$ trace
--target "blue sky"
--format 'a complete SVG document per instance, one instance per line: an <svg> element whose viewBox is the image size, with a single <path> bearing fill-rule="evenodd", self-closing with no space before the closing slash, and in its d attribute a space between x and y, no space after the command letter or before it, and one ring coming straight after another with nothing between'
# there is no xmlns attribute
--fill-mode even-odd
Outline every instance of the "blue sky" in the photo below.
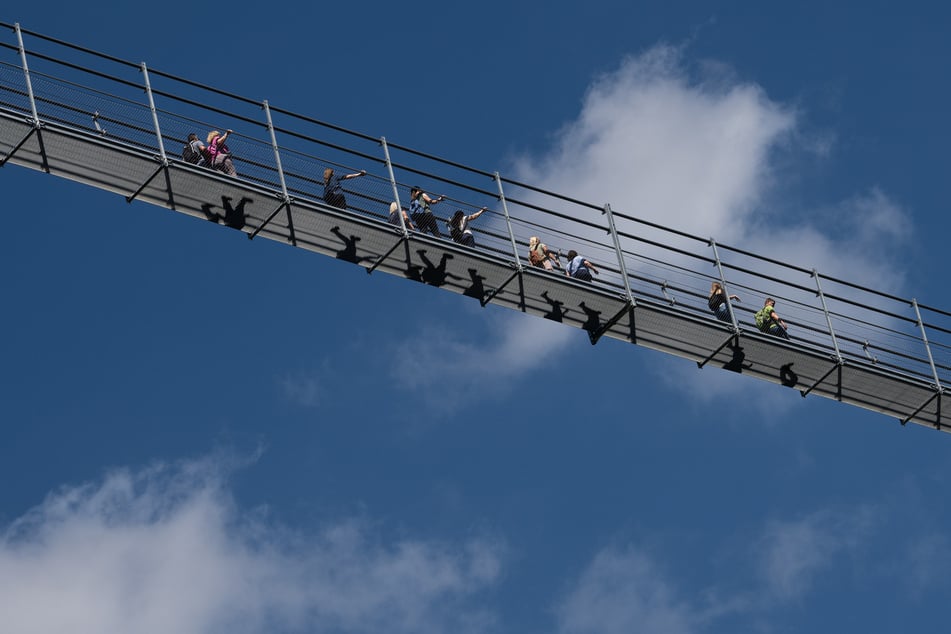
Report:
<svg viewBox="0 0 951 634"><path fill-rule="evenodd" d="M583 333L336 261L261 240L18 167L0 169L8 239L0 254L5 275L0 414L7 441L0 445L0 617L15 632L100 632L468 632L505 633L946 631L951 509L942 485L948 464L946 435L826 400L811 397L606 339L593 348ZM951 306L940 263L947 231L948 12L929 3L755 5L678 2L643 7L615 1L553 7L542 3L283 5L169 3L102 9L58 2L6 11L1 20L373 135L620 209L848 277L941 307ZM221 43L211 56L192 49L185 38L208 41L217 29Z"/></svg>

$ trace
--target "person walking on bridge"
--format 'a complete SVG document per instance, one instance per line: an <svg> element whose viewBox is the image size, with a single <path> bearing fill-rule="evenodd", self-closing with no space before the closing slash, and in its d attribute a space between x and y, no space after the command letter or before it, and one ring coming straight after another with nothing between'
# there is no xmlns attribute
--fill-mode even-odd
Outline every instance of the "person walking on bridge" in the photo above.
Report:
<svg viewBox="0 0 951 634"><path fill-rule="evenodd" d="M561 264L559 259L559 255L553 252L536 236L531 236L529 240L529 261L532 266L544 269L548 271L552 271L556 268L561 269Z"/></svg>
<svg viewBox="0 0 951 634"><path fill-rule="evenodd" d="M472 230L469 226L470 222L476 219L486 211L488 207L483 207L473 214L467 215L461 210L457 210L447 224L451 238L454 242L475 248L476 244Z"/></svg>
<svg viewBox="0 0 951 634"><path fill-rule="evenodd" d="M226 145L226 141L232 132L229 128L223 135L216 130L211 131L207 136L207 144L206 148L211 158L211 163L213 168L230 176L236 176L237 174L231 156L230 148Z"/></svg>
<svg viewBox="0 0 951 634"><path fill-rule="evenodd" d="M433 199L418 186L413 186L410 192L410 206L411 218L420 231L430 233L439 238L443 237L438 228L437 220L430 207L445 199L445 195L437 198Z"/></svg>
<svg viewBox="0 0 951 634"><path fill-rule="evenodd" d="M333 168L328 167L324 171L324 199L327 204L340 209L347 209L347 207L344 191L341 185L341 181L348 180L366 175L366 169L359 172L343 175L336 175Z"/></svg>
<svg viewBox="0 0 951 634"><path fill-rule="evenodd" d="M599 274L595 266L589 261L585 259L574 250L570 250L567 255L567 260L566 275L572 278L591 282L593 279L591 273Z"/></svg>
<svg viewBox="0 0 951 634"><path fill-rule="evenodd" d="M774 308L775 302L774 298L768 297L764 303L764 307L755 314L755 321L756 325L762 332L789 340L786 323L780 317Z"/></svg>
<svg viewBox="0 0 951 634"><path fill-rule="evenodd" d="M722 285L720 282L715 281L711 283L711 288L708 301L709 308L719 320L726 322L731 322L729 310L727 303L727 298ZM740 301L737 295L731 293L728 299L738 302Z"/></svg>

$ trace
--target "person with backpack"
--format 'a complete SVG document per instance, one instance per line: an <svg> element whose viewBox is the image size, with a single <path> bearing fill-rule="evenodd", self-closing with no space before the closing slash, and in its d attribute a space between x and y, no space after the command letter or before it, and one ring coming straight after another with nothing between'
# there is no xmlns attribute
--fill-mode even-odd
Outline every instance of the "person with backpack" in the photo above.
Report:
<svg viewBox="0 0 951 634"><path fill-rule="evenodd" d="M572 278L590 282L593 281L591 273L600 274L592 263L582 257L574 250L570 250L567 255L567 260L566 275Z"/></svg>
<svg viewBox="0 0 951 634"><path fill-rule="evenodd" d="M561 269L561 264L558 255L549 250L547 246L541 242L537 236L532 236L529 240L529 261L532 266L544 269L548 271L552 271L556 268Z"/></svg>
<svg viewBox="0 0 951 634"><path fill-rule="evenodd" d="M430 207L445 199L445 195L434 199L427 194L418 186L413 186L410 191L410 204L411 218L420 231L430 233L436 237L441 238L442 234L440 233L436 219Z"/></svg>
<svg viewBox="0 0 951 634"><path fill-rule="evenodd" d="M224 173L230 176L236 176L237 173L232 160L230 150L226 143L227 139L233 131L229 129L222 135L219 131L215 130L208 133L207 140L207 150L211 160L211 166L215 169Z"/></svg>
<svg viewBox="0 0 951 634"><path fill-rule="evenodd" d="M475 247L476 243L471 229L469 227L469 223L483 214L487 209L487 207L483 207L473 214L467 215L461 210L457 210L452 217L447 223L451 239L456 242L466 246Z"/></svg>
<svg viewBox="0 0 951 634"><path fill-rule="evenodd" d="M207 149L201 142L195 132L188 135L187 141L183 148L182 157L186 162L200 166L205 167L209 165Z"/></svg>
<svg viewBox="0 0 951 634"><path fill-rule="evenodd" d="M775 301L772 297L767 297L764 303L764 307L755 313L755 322L758 329L763 332L789 340L786 323L781 319L774 309Z"/></svg>
<svg viewBox="0 0 951 634"><path fill-rule="evenodd" d="M334 169L329 167L324 170L324 201L331 206L341 209L347 209L346 198L345 200L344 191L341 185L341 181L348 180L366 175L366 170L361 170L360 172L343 175L335 175Z"/></svg>

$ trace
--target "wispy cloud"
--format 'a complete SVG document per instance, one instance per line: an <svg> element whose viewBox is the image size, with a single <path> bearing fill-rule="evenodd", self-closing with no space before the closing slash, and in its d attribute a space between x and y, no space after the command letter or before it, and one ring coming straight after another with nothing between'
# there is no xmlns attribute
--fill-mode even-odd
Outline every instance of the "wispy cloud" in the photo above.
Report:
<svg viewBox="0 0 951 634"><path fill-rule="evenodd" d="M562 634L627 634L631 632L650 632L660 634L685 634L696 631L694 610L680 598L676 589L665 579L662 571L643 553L633 548L619 549L612 547L598 553L560 603L556 611L557 631Z"/></svg>
<svg viewBox="0 0 951 634"><path fill-rule="evenodd" d="M873 510L861 507L850 511L821 510L801 518L768 522L749 546L740 550L729 561L730 574L712 580L705 586L692 570L688 574L665 569L654 548L609 546L598 552L559 600L555 613L556 631L562 634L608 634L637 631L678 634L706 631L712 626L741 619L759 619L779 609L797 602L811 592L824 572L856 561L843 556L860 553L872 543L876 527ZM923 554L942 551L943 544L924 544Z"/></svg>
<svg viewBox="0 0 951 634"><path fill-rule="evenodd" d="M280 378L278 382L283 397L289 401L306 408L314 408L319 406L321 402L326 396L323 377L313 374L289 374Z"/></svg>
<svg viewBox="0 0 951 634"><path fill-rule="evenodd" d="M334 523L312 533L296 533L270 520L265 511L240 512L225 488L221 463L212 460L159 466L136 472L121 470L110 473L100 482L63 488L5 528L0 538L0 608L6 632L178 632L185 633L285 631L409 632L480 631L493 617L472 604L472 596L495 581L500 571L500 548L492 542L476 539L456 544L407 539L391 542L381 539L366 521L350 520Z"/></svg>
<svg viewBox="0 0 951 634"><path fill-rule="evenodd" d="M400 344L393 351L393 376L401 387L417 391L433 408L454 409L485 395L490 391L504 393L513 388L512 380L527 373L545 371L552 357L556 356L572 339L581 336L575 329L550 321L508 311L484 313L478 326L468 329L431 324L425 326L425 335Z"/></svg>
<svg viewBox="0 0 951 634"><path fill-rule="evenodd" d="M867 539L873 526L874 516L870 509L859 508L851 512L833 511L821 511L798 519L770 522L757 546L760 574L773 597L778 600L785 601L796 599L810 591L819 574L825 569L831 568L837 564L839 555L854 550Z"/></svg>

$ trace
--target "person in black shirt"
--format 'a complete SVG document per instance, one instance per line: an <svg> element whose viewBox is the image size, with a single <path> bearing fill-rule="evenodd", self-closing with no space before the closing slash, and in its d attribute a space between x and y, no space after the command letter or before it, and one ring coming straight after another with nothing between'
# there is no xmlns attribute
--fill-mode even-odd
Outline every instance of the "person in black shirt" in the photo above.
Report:
<svg viewBox="0 0 951 634"><path fill-rule="evenodd" d="M726 322L731 322L729 310L727 304L726 295L721 283L715 281L711 283L711 288L708 303L709 308L719 320ZM730 300L740 302L738 296L732 294L728 296Z"/></svg>

